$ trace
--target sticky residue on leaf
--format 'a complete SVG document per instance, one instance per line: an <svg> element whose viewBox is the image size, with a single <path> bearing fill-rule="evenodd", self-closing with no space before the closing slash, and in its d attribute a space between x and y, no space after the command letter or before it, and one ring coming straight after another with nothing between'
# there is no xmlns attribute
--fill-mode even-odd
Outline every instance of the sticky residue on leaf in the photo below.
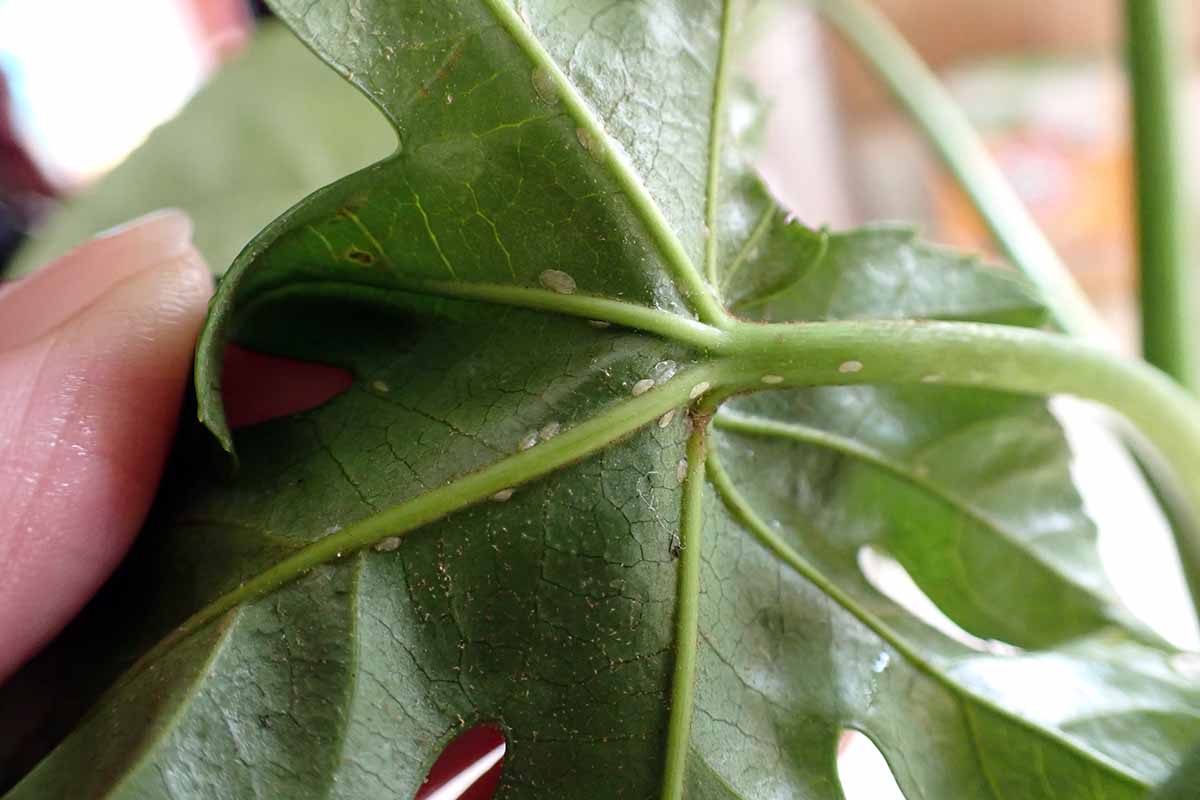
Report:
<svg viewBox="0 0 1200 800"><path fill-rule="evenodd" d="M573 277L567 273L560 270L550 269L542 272L539 276L539 281L543 287L551 291L561 294L571 294L576 291L577 285Z"/></svg>

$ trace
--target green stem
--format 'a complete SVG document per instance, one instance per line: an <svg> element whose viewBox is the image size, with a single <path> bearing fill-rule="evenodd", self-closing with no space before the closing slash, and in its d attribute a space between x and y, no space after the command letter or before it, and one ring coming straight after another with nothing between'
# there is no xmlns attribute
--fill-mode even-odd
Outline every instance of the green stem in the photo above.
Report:
<svg viewBox="0 0 1200 800"><path fill-rule="evenodd" d="M718 279L718 212L721 200L719 192L722 151L722 137L725 115L724 102L727 90L729 53L733 15L729 0L722 1L719 48L714 80L710 120L710 129L706 191L705 226L705 274L708 282L719 298L721 284Z"/></svg>
<svg viewBox="0 0 1200 800"><path fill-rule="evenodd" d="M729 359L720 366L723 383L744 391L775 386L805 386L843 384L939 384L983 388L1034 395L1067 394L1102 403L1125 416L1153 446L1158 459L1170 469L1173 480L1163 482L1167 489L1187 502L1180 505L1194 523L1200 516L1200 403L1161 372L1143 363L1121 359L1100 348L1066 336L1007 326L967 323L853 321L778 325L741 324L730 332L733 345L723 349ZM1179 526L1174 531L1194 605L1200 597L1200 539L1192 533L1200 528L1191 524Z"/></svg>
<svg viewBox="0 0 1200 800"><path fill-rule="evenodd" d="M631 302L584 294L566 295L544 290L496 284L396 278L393 286L383 287L340 281L314 281L268 290L252 299L240 314L251 318L256 307L270 305L289 298L311 297L344 299L407 308L405 295L415 294L436 297L478 301L499 306L540 310L645 332L702 350L718 348L729 340L724 331L686 317Z"/></svg>
<svg viewBox="0 0 1200 800"><path fill-rule="evenodd" d="M1145 359L1195 391L1200 376L1197 349L1200 345L1193 329L1194 308L1198 298L1192 275L1194 267L1188 227L1190 209L1184 159L1181 95L1187 63L1185 52L1190 29L1182 0L1127 0L1126 6L1136 168L1142 347Z"/></svg>
<svg viewBox="0 0 1200 800"><path fill-rule="evenodd" d="M488 466L353 523L296 551L196 612L145 654L120 680L121 686L175 644L235 607L267 595L315 567L391 537L400 537L454 512L487 500L507 501L507 495L496 495L552 472L601 449L670 411L687 405L695 385L717 380L717 368L706 366L687 370L663 385L620 404L532 448L515 453Z"/></svg>
<svg viewBox="0 0 1200 800"><path fill-rule="evenodd" d="M684 797L685 779L690 746L691 728L694 702L699 623L699 607L704 485L706 450L706 424L698 422L687 444L687 470L683 490L683 500L680 530L680 564L678 574L678 600L676 616L675 660L662 795L663 800L680 800Z"/></svg>
<svg viewBox="0 0 1200 800"><path fill-rule="evenodd" d="M1108 329L1002 174L962 110L923 61L885 17L863 0L809 0L856 50L869 63L926 134L945 163L979 211L998 244L1017 267L1023 271L1039 289L1057 324L1067 332L1105 344L1111 339Z"/></svg>
<svg viewBox="0 0 1200 800"><path fill-rule="evenodd" d="M579 127L582 135L595 144L591 155L608 168L659 249L678 286L701 321L717 327L724 327L730 319L663 213L640 179L628 156L608 135L601 120L529 28L513 6L501 0L485 0L499 23L525 52L536 67L545 71L557 87L560 101Z"/></svg>
<svg viewBox="0 0 1200 800"><path fill-rule="evenodd" d="M871 611L805 559L759 516L739 490L721 463L718 452L715 448L708 456L707 472L710 482L732 516L764 547L875 633L916 669L970 703L963 706L969 714L970 705L978 706L998 716L1006 717L1017 725L1069 752L1088 758L1119 780L1141 788L1141 782L1113 760L1081 748L1079 744L1052 727L1041 727L1001 706L989 697L972 692L969 686L953 682L944 670L938 668L878 614Z"/></svg>
<svg viewBox="0 0 1200 800"><path fill-rule="evenodd" d="M1069 394L1100 402L1125 415L1156 449L1157 457L1169 467L1176 480L1163 483L1185 500L1177 507L1188 510L1191 524L1176 527L1176 539L1193 599L1200 596L1200 539L1180 532L1195 531L1200 505L1200 403L1155 368L1140 362L1126 361L1070 337L1002 325L943 322L840 321L778 324L735 323L709 351L716 360L684 372L664 385L623 402L546 442L354 523L299 550L197 612L151 650L126 675L124 682L184 637L241 604L261 597L316 566L388 537L399 536L505 490L550 473L604 447L670 411L697 401L705 413L731 392L818 385L937 383L1040 395ZM699 482L693 478L703 467L703 438L697 435L689 443L689 472L685 487L683 559L680 581L679 648L676 669L676 730L690 725L690 700L679 695L694 677L695 603L683 599L693 596L698 578ZM668 748L668 765L680 757L679 743Z"/></svg>
<svg viewBox="0 0 1200 800"><path fill-rule="evenodd" d="M809 0L861 54L915 119L974 204L1003 250L1039 289L1057 324L1065 331L1100 344L1109 345L1111 334L993 161L968 119L931 71L886 18L863 0ZM1165 326L1168 330L1149 330L1145 338L1155 341L1152 360L1192 386L1198 359L1176 325L1187 318L1187 307L1196 294L1182 285L1188 273L1183 269L1172 269L1170 276L1179 291L1170 300L1150 299L1153 294L1168 291L1157 274L1148 279L1153 286L1143 293L1143 308L1156 306L1154 313L1143 313L1150 327ZM1141 456L1150 484L1164 504L1198 610L1200 606L1197 582L1200 568L1196 545L1184 546L1183 542L1200 542L1200 519L1194 504L1182 503L1161 463ZM1156 184L1178 186L1179 175L1159 181L1143 174L1139 216L1155 225L1153 212L1144 207L1155 203ZM1149 7L1168 0L1127 0L1131 19L1155 13ZM1161 230L1168 249L1184 245L1165 228ZM1125 446L1140 452L1141 444L1123 434ZM1146 242L1143 237L1143 261L1158 260L1158 255L1145 256ZM1184 353L1174 368L1164 360ZM1176 251L1173 257L1179 265L1185 257ZM1162 130L1177 130L1173 123ZM1166 201L1177 211L1174 199ZM1171 163L1164 158L1160 166Z"/></svg>

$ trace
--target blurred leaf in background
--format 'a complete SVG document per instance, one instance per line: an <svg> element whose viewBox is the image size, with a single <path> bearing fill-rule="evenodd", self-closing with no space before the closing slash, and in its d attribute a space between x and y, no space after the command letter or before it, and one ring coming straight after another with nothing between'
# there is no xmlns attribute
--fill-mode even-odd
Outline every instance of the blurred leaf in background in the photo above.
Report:
<svg viewBox="0 0 1200 800"><path fill-rule="evenodd" d="M18 277L65 253L95 233L167 205L184 209L196 220L195 243L215 272L223 272L244 244L278 214L314 190L389 153L396 139L383 117L358 92L316 58L282 26L266 24L243 54L220 72L176 118L157 129L127 160L48 219L16 256L5 277Z"/></svg>

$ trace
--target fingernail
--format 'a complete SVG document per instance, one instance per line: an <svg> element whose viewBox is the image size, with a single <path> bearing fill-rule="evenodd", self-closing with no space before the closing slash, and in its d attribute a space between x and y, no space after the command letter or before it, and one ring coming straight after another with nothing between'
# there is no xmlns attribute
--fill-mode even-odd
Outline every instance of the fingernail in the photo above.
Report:
<svg viewBox="0 0 1200 800"><path fill-rule="evenodd" d="M99 232L93 237L93 241L125 237L145 244L170 246L175 243L190 241L193 231L193 224L186 213L176 208L165 208L150 213Z"/></svg>
<svg viewBox="0 0 1200 800"><path fill-rule="evenodd" d="M0 293L0 351L14 348L34 340L66 321L94 302L119 282L156 265L179 257L189 249L193 227L189 216L176 208L152 213L101 233L88 242Z"/></svg>

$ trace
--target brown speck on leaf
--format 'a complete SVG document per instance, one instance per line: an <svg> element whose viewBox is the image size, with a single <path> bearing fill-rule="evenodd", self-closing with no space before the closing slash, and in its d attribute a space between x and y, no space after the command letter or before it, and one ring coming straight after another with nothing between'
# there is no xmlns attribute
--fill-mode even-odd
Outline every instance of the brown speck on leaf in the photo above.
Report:
<svg viewBox="0 0 1200 800"><path fill-rule="evenodd" d="M448 77L450 73L461 59L467 42L463 41L456 46L442 66L438 68L435 74L436 80L444 80Z"/></svg>
<svg viewBox="0 0 1200 800"><path fill-rule="evenodd" d="M364 266L371 266L375 261L375 256L368 252L356 247L352 247L347 251L346 258Z"/></svg>
<svg viewBox="0 0 1200 800"><path fill-rule="evenodd" d="M336 216L343 219L349 219L359 210L368 204L369 194L367 191L359 191L346 198L343 205L336 211Z"/></svg>

